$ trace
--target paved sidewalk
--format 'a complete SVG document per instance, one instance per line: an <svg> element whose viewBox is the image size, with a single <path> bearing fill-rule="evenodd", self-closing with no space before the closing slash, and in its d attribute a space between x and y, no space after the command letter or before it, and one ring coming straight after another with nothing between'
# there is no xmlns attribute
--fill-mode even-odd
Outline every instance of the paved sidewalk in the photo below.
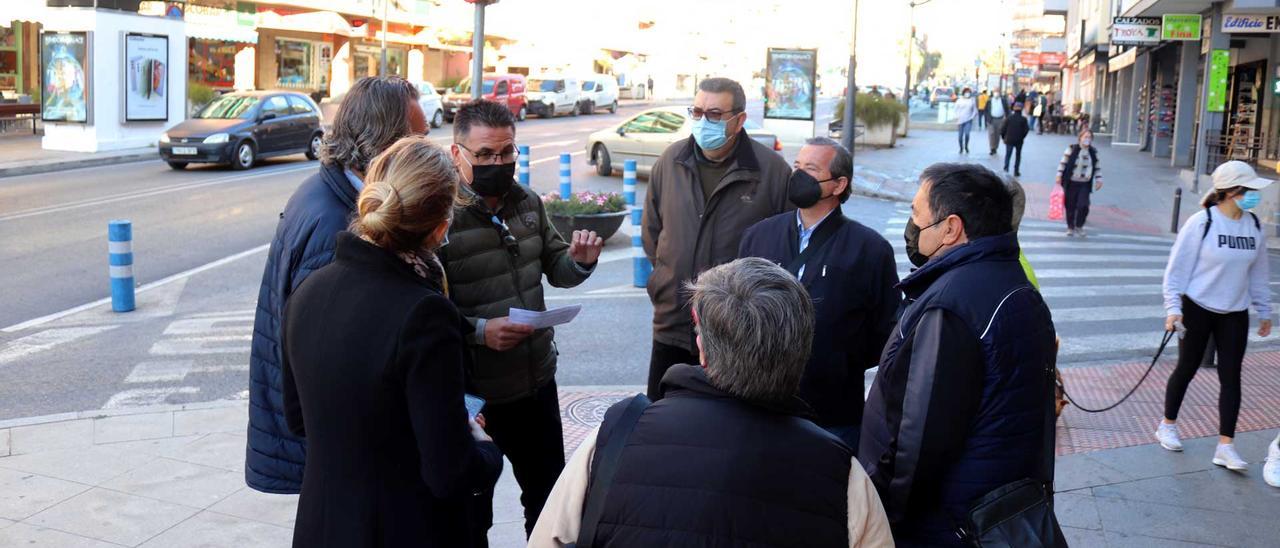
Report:
<svg viewBox="0 0 1280 548"><path fill-rule="evenodd" d="M1170 234L1169 230L1175 189L1181 187L1180 170L1170 167L1167 159L1157 159L1132 147L1111 147L1108 138L1098 138L1096 144L1104 182L1103 190L1093 193L1089 225L1150 234ZM925 168L937 162L966 162L979 163L999 172L1003 169L1004 148L1001 144L995 156L988 155L986 130L971 133L969 154L958 154L956 131L912 129L907 138L899 139L899 146L891 149L859 149L855 154L857 180L855 191L880 197L909 201L917 189L917 178ZM1024 145L1021 181L1027 193L1027 218L1047 219L1049 195L1063 151L1075 140L1072 136L1031 134ZM1179 223L1197 210L1198 197L1184 189Z"/></svg>
<svg viewBox="0 0 1280 548"><path fill-rule="evenodd" d="M116 411L96 411L0 422L0 546L105 547L284 547L290 544L297 496L265 495L245 487L243 477L247 404L242 400ZM1188 440L1186 453L1169 453L1152 444L1115 448L1149 441L1152 418L1146 400L1163 386L1163 373L1154 374L1133 402L1095 420L1068 410L1059 426L1058 513L1073 546L1176 546L1193 545L1265 546L1280 535L1280 522L1274 519L1280 493L1261 481L1261 456L1280 422L1275 389L1280 352L1251 357L1247 367L1242 432L1238 440L1242 455L1254 463L1248 474L1227 472L1209 464L1214 438ZM611 404L638 391L643 387L563 387L560 392L567 454L578 446ZM495 548L522 546L523 532L517 487L508 467L496 490L495 526L489 534ZM1109 398L1115 386L1131 382L1132 367L1064 369L1067 385L1092 398ZM1203 435L1213 420L1211 402L1217 385L1205 374L1193 381L1183 429L1187 436ZM1107 430L1107 423L1123 423L1120 429Z"/></svg>
<svg viewBox="0 0 1280 548"><path fill-rule="evenodd" d="M159 158L155 147L145 147L87 153L83 152L52 151L40 148L42 136L26 134L0 136L0 178L7 177L51 172L71 169L118 164Z"/></svg>

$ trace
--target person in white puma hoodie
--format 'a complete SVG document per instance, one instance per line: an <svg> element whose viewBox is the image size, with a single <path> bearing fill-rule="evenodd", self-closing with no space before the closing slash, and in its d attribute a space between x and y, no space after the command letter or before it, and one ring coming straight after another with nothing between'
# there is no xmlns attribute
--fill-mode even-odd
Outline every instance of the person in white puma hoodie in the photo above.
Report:
<svg viewBox="0 0 1280 548"><path fill-rule="evenodd" d="M1176 423L1183 399L1204 355L1209 337L1213 337L1217 346L1220 415L1219 442L1212 463L1233 470L1247 470L1247 464L1236 451L1233 442L1241 401L1241 368L1249 333L1248 309L1251 303L1260 319L1258 337L1270 336L1272 325L1266 236L1256 215L1250 211L1261 201L1260 190L1273 181L1258 177L1253 168L1241 161L1228 161L1213 172L1213 188L1202 200L1203 210L1191 216L1179 232L1164 275L1164 303L1167 314L1165 329L1180 333L1178 364L1167 382L1164 417L1154 434L1166 450L1181 451L1182 447Z"/></svg>

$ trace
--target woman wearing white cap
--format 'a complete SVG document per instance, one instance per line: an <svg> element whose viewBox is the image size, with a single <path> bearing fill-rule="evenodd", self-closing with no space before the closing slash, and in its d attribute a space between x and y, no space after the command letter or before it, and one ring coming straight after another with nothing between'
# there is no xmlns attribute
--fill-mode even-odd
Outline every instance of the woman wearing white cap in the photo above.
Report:
<svg viewBox="0 0 1280 548"><path fill-rule="evenodd" d="M1183 226L1174 244L1164 277L1164 302L1167 314L1166 331L1186 331L1179 343L1179 360L1167 383L1164 418L1158 426L1156 437L1165 449L1179 452L1182 448L1176 424L1177 415L1187 389L1204 355L1209 337L1215 338L1218 356L1220 437L1212 463L1234 470L1246 470L1248 465L1236 452L1233 441L1241 400L1241 368L1249 330L1248 308L1251 303L1260 319L1259 336L1268 337L1272 326L1266 237L1257 216L1250 212L1261 200L1260 190L1273 182L1258 177L1253 168L1242 162L1229 160L1213 172L1213 188L1202 200L1203 210L1192 215Z"/></svg>

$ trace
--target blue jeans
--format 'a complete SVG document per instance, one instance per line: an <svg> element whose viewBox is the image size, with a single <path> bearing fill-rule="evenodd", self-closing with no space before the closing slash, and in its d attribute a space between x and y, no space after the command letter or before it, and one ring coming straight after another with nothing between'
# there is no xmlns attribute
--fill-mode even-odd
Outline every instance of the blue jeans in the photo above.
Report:
<svg viewBox="0 0 1280 548"><path fill-rule="evenodd" d="M958 127L958 144L961 149L967 151L968 147L970 134L973 124L973 120L962 123Z"/></svg>
<svg viewBox="0 0 1280 548"><path fill-rule="evenodd" d="M858 450L858 446L860 439L860 425L852 425L850 426L834 426L823 428L829 433L833 434L848 446L856 454Z"/></svg>

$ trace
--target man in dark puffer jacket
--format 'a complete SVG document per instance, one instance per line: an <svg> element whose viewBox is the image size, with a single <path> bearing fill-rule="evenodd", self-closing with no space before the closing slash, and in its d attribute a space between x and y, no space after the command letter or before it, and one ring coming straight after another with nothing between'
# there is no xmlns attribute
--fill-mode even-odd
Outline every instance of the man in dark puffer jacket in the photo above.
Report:
<svg viewBox="0 0 1280 548"><path fill-rule="evenodd" d="M901 282L908 303L882 357L879 370L864 410L859 458L880 494L898 546L965 546L956 533L975 501L999 487L1028 477L1051 483L1052 478L1041 478L1043 451L1046 406L1051 396L1055 335L1049 310L1021 267L1016 236L1011 227L1011 197L1000 179L986 168L970 164L937 164L925 170L912 207L912 220L919 228L917 248L929 261Z"/></svg>
<svg viewBox="0 0 1280 548"><path fill-rule="evenodd" d="M305 440L291 434L286 423L283 403L280 338L281 321L286 300L308 275L333 261L337 233L349 227L365 169L374 157L402 137L413 134L425 135L429 128L418 102L418 90L400 77L361 78L346 95L323 146L321 171L305 180L295 192L284 209L270 248L257 303L250 360L249 420L245 472L247 486L266 493L295 494L300 492L305 461Z"/></svg>
<svg viewBox="0 0 1280 548"><path fill-rule="evenodd" d="M679 364L668 369L662 380L664 398L644 409L630 434L618 428L630 399L611 407L596 434L587 437L560 478L530 540L531 548L559 548L573 542L614 547L671 547L784 546L811 547L891 546L892 542L881 502L849 447L810 421L797 395L811 347L815 314L810 295L793 275L765 259L746 257L700 273L692 294L692 313L701 364ZM588 486L599 479L603 456L620 446L615 475L602 501L591 501ZM593 539L584 538L584 507L603 505Z"/></svg>

